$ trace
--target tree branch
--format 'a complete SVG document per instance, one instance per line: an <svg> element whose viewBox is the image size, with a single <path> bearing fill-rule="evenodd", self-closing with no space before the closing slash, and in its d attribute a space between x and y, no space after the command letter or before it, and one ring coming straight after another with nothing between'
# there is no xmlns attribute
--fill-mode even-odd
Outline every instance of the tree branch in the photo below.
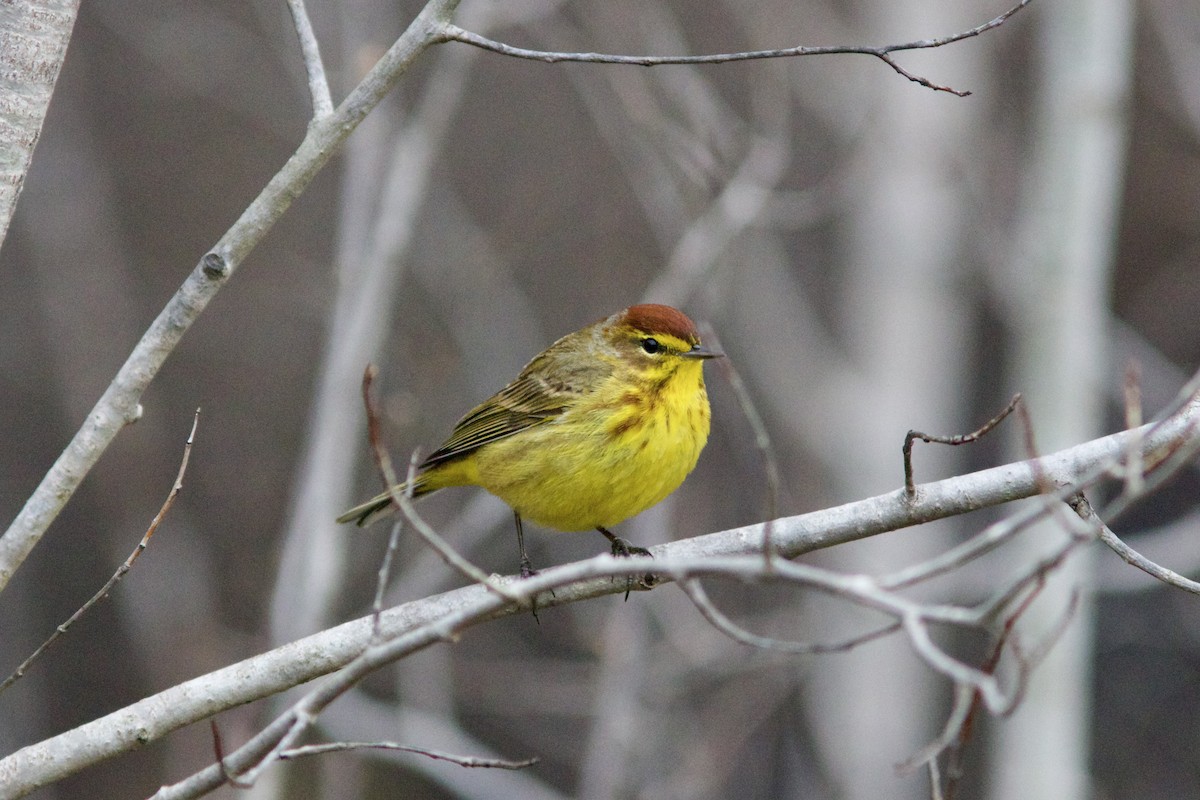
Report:
<svg viewBox="0 0 1200 800"><path fill-rule="evenodd" d="M332 115L314 119L298 149L227 232L204 257L147 330L73 438L0 540L0 591L4 587L124 425L137 421L141 413L140 397L191 326L250 253L345 140L427 47L440 41L439 32L460 0L430 0L419 15Z"/></svg>
<svg viewBox="0 0 1200 800"><path fill-rule="evenodd" d="M157 739L178 728L229 708L271 695L339 669L360 655L372 639L373 615L368 615L189 681L45 741L28 746L0 761L0 798L19 797L98 762ZM1053 454L919 486L911 497L902 488L884 495L775 521L773 539L777 553L785 558L941 518L1036 495L1044 479L1082 489L1098 481L1126 456L1125 449L1135 442L1149 467L1163 462L1163 453L1174 453L1196 443L1200 401L1192 396L1167 420L1094 440ZM419 648L455 635L473 625L517 612L519 605L476 585L396 606L380 617L380 632L390 648ZM625 591L613 578L645 572L645 564L603 556L548 569L535 577L506 584L525 598L541 592L544 608ZM653 548L655 571L663 578L676 574L698 575L715 570L714 557L754 556L745 563L761 571L762 524L758 524L669 543ZM937 622L969 624L979 615L962 613L960 621L944 615ZM281 737L289 725L279 720L268 730ZM801 565L778 562L790 573ZM992 691L993 702L1004 699ZM543 594L554 587L554 597Z"/></svg>
<svg viewBox="0 0 1200 800"><path fill-rule="evenodd" d="M0 246L4 242L26 174L29 168L56 82L64 59L79 6L78 0L58 4L36 3L6 4L5 14L0 17L0 72L4 77L4 91L0 93L0 129L5 132L0 139Z"/></svg>
<svg viewBox="0 0 1200 800"><path fill-rule="evenodd" d="M308 83L313 106L313 117L317 119L333 114L331 94L317 40L303 0L287 0L300 43L302 55L308 78Z"/></svg>
<svg viewBox="0 0 1200 800"><path fill-rule="evenodd" d="M474 33L448 22L442 26L442 35L446 41L457 41L507 56L547 63L574 62L646 66L715 64L743 61L819 55L849 54L870 55L882 61L903 77L933 90L951 93L961 97L968 96L972 92L938 84L903 69L890 54L898 52L941 47L980 35L1003 24L1033 0L1021 0L1018 4L991 20L966 31L942 37L878 46L859 45L805 46L689 56L658 56L609 54L592 52L560 52L535 50L512 46Z"/></svg>
<svg viewBox="0 0 1200 800"><path fill-rule="evenodd" d="M0 694L23 676L30 666L94 605L107 596L132 568L169 512L182 488L199 420L200 410L197 408L189 435L186 441L177 477L160 509L151 522L143 537L125 561L101 588L73 614L64 622L57 626L54 632L0 684Z"/></svg>

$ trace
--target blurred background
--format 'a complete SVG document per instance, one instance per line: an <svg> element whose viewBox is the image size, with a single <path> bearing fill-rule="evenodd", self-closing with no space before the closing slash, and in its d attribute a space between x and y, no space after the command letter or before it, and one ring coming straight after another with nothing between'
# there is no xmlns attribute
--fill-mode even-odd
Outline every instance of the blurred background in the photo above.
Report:
<svg viewBox="0 0 1200 800"><path fill-rule="evenodd" d="M982 36L941 49L895 55L908 70L974 94L964 99L915 85L869 56L836 56L659 69L524 62L449 44L429 50L262 243L189 334L143 399L144 417L120 435L0 600L0 658L6 675L105 581L139 540L172 484L195 408L203 411L184 491L147 553L121 585L0 700L0 748L6 754L182 681L367 612L388 528L341 529L333 516L378 489L364 434L358 383L367 361L379 362L388 441L398 462L437 445L457 419L556 337L641 300L673 303L712 328L764 415L783 476L778 512L792 515L893 490L902 484L900 445L910 427L947 435L972 430L1023 391L1044 452L1122 428L1121 384L1131 358L1139 365L1148 415L1163 407L1200 362L1200 8L1185 0L1046 0ZM336 755L279 766L251 791L223 790L215 796L266 798L928 798L928 776L893 769L940 729L951 694L895 639L843 654L795 658L750 650L713 631L674 587L491 623L379 674L321 719L326 739L386 739L469 754L542 759L521 773L466 769L414 756ZM11 521L163 304L299 143L311 110L296 40L284 2L85 2L0 263L0 512ZM982 724L966 750L962 797L1179 798L1200 787L1200 620L1193 597L1155 584L1103 551L1073 560L1042 601L1053 620L1070 585L1086 586L1086 601L1013 718ZM998 2L531 0L504 4L464 0L458 24L516 45L555 50L677 54L809 45L900 42L966 31L1006 9ZM715 429L697 470L677 494L619 531L642 546L764 520L768 506L760 456L720 364L707 369ZM309 2L337 102L421 9L419 2ZM211 761L209 726L197 725L42 791L35 797L142 797ZM754 631L803 640L840 639L865 621L831 600L766 586L709 585L719 606ZM486 570L511 574L517 567L510 512L485 493L458 489L422 502L422 515ZM1194 471L1113 524L1135 546L1184 574L1200 571ZM884 572L924 559L996 518L993 512L890 534L808 559L841 570ZM1013 426L972 448L917 447L917 480L931 480L1025 455ZM388 601L403 602L463 583L406 534ZM1038 536L926 591L968 602L1038 545ZM535 565L558 564L604 551L599 535L527 532ZM227 748L251 735L280 705L276 698L219 715Z"/></svg>

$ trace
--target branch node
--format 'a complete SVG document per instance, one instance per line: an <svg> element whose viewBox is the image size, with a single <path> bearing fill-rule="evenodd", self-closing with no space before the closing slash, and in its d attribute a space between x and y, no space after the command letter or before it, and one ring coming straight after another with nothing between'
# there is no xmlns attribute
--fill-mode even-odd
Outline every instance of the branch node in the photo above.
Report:
<svg viewBox="0 0 1200 800"><path fill-rule="evenodd" d="M230 270L228 264L224 258L215 252L208 252L202 259L201 264L202 270L207 277L213 280L220 280L228 277Z"/></svg>
<svg viewBox="0 0 1200 800"><path fill-rule="evenodd" d="M905 490L910 500L915 494L915 487L911 454L914 441L919 439L927 443L936 443L954 446L976 442L987 434L1015 410L1023 395L1016 393L1004 409L978 429L965 435L943 436L932 435L911 429L906 436L902 449L904 462Z"/></svg>

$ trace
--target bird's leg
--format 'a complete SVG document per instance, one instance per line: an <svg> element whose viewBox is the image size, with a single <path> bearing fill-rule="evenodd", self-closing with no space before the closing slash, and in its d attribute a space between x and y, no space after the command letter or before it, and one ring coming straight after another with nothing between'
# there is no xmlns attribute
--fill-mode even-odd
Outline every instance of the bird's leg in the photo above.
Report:
<svg viewBox="0 0 1200 800"><path fill-rule="evenodd" d="M651 552L645 548L633 545L626 540L613 534L612 532L601 526L597 526L597 530L610 541L612 555L616 557L629 557L637 555L653 557ZM640 579L640 584L647 588L651 588L655 581L653 574L647 574ZM634 580L633 575L626 578L626 588L625 599L627 602Z"/></svg>
<svg viewBox="0 0 1200 800"><path fill-rule="evenodd" d="M533 569L531 563L524 546L522 521L519 512L514 510L514 517L520 554L520 575L523 580L538 574L537 570ZM537 613L537 597L536 595L530 600L531 612L536 622L540 623ZM554 596L553 589L550 596Z"/></svg>
<svg viewBox="0 0 1200 800"><path fill-rule="evenodd" d="M538 573L533 569L524 545L522 521L519 512L514 511L514 516L518 545L520 553L520 574L521 578L528 578Z"/></svg>

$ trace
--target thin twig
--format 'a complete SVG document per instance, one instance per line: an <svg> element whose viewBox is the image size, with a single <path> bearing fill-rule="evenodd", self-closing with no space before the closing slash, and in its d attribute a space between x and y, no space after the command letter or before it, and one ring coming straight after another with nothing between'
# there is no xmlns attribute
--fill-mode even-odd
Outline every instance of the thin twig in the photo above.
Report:
<svg viewBox="0 0 1200 800"><path fill-rule="evenodd" d="M766 511L762 541L763 554L769 568L771 560L775 554L772 538L773 524L778 515L778 500L781 483L779 468L772 442L765 423L754 402L749 390L727 352L725 358L717 359L728 384L733 391L743 415L753 430L755 445L761 456L766 484ZM712 327L704 324L704 337L719 351L724 351Z"/></svg>
<svg viewBox="0 0 1200 800"><path fill-rule="evenodd" d="M214 757L222 772L224 780L235 788L244 789L252 788L253 784L242 780L230 771L226 763L221 733L217 722L214 717L210 722L210 729L214 752Z"/></svg>
<svg viewBox="0 0 1200 800"><path fill-rule="evenodd" d="M1200 594L1200 584L1150 560L1128 545L1101 520L1081 493L1071 505L1083 520L1094 527L1101 541L1129 564L1143 571L1162 582L1193 594Z"/></svg>
<svg viewBox="0 0 1200 800"><path fill-rule="evenodd" d="M374 749L405 752L421 755L437 760L447 761L467 768L491 768L511 770L523 769L539 762L538 756L515 761L500 759L458 755L430 749L386 741L381 742L339 742L305 746L284 751L279 754L280 760L285 760L337 752L347 752L362 749Z"/></svg>
<svg viewBox="0 0 1200 800"><path fill-rule="evenodd" d="M447 564L471 580L480 584L508 600L518 601L518 596L461 555L418 515L412 503L412 489L410 483L401 491L390 457L382 443L380 419L371 388L378 371L374 364L369 364L364 372L362 383L362 394L367 417L368 435L379 472L392 501L429 546L439 554Z"/></svg>
<svg viewBox="0 0 1200 800"><path fill-rule="evenodd" d="M910 430L906 436L902 449L904 463L905 489L908 495L915 495L915 487L912 462L912 450L914 441L919 439L927 443L935 443L955 446L975 442L991 431L1014 410L1020 401L1022 394L1016 393L1004 409L978 429L965 435L943 436L933 435L914 430Z"/></svg>
<svg viewBox="0 0 1200 800"><path fill-rule="evenodd" d="M786 48L687 56L655 56L607 54L591 52L564 52L542 51L516 47L481 36L450 23L442 25L442 35L446 41L457 41L507 56L549 63L566 62L577 62L644 66L714 64L742 61L818 55L850 54L867 55L880 59L896 72L909 80L936 91L947 92L961 97L968 96L972 92L938 84L903 69L890 54L897 52L935 48L958 42L976 36L1001 25L1033 0L1021 0L1018 4L989 21L966 31L942 37L880 46L852 45L826 46L798 46Z"/></svg>
<svg viewBox="0 0 1200 800"><path fill-rule="evenodd" d="M398 516L394 522L388 539L388 543L377 574L377 582L376 591L372 606L373 626L372 640L377 640L381 635L381 624L383 609L383 599L390 572L392 562L398 547L399 537L403 527L404 517Z"/></svg>
<svg viewBox="0 0 1200 800"><path fill-rule="evenodd" d="M392 526L384 556L377 574L377 585L372 607L373 623L372 641L378 641L381 637L381 625L384 595L390 574L391 565L398 547L399 537L403 527L404 517L398 515ZM419 449L415 449L410 458L405 485L405 494L410 500L419 458ZM378 425L370 431L373 437L378 437ZM367 370L374 371L374 366L370 365ZM386 482L387 476L385 472L384 477ZM367 390L366 384L363 392Z"/></svg>
<svg viewBox="0 0 1200 800"><path fill-rule="evenodd" d="M955 685L955 701L939 735L905 761L896 765L897 774L905 775L923 764L929 764L934 785L940 790L940 781L936 780L936 766L939 755L954 743L960 734L970 712L976 703L977 693L966 685Z"/></svg>
<svg viewBox="0 0 1200 800"><path fill-rule="evenodd" d="M903 773L909 771L922 763L933 763L944 752L949 751L945 778L944 795L947 800L951 800L955 791L957 778L961 772L961 754L971 737L976 719L983 706L979 692L963 691L966 687L960 686L956 692L954 707L940 736L897 768ZM1015 638L1015 625L1044 587L1044 580L1039 579L1031 589L1005 618L989 655L981 666L982 670L993 675L998 668L1006 646L1011 639ZM1015 702L1023 695L1025 682L1019 669L1017 687L1013 694Z"/></svg>
<svg viewBox="0 0 1200 800"><path fill-rule="evenodd" d="M173 505L177 496L181 490L197 428L200 412L199 407L195 413L192 426L185 444L180 466L174 483L166 499L153 519L141 540L126 560L97 592L51 634L20 666L0 684L0 694L25 675L29 667L77 621L112 590L130 570L135 562L148 545L150 540Z"/></svg>
<svg viewBox="0 0 1200 800"><path fill-rule="evenodd" d="M81 483L124 426L138 419L141 397L179 342L256 246L304 190L352 132L381 101L414 61L429 47L441 41L439 29L454 14L460 0L429 0L420 13L331 115L314 118L293 155L199 262L148 328L104 392L0 540L0 592L4 589Z"/></svg>
<svg viewBox="0 0 1200 800"><path fill-rule="evenodd" d="M313 118L322 118L333 114L333 105L329 86L314 30L303 0L287 0L301 47L301 51L308 79L308 84L313 106Z"/></svg>
<svg viewBox="0 0 1200 800"><path fill-rule="evenodd" d="M720 631L736 641L753 647L795 654L815 654L847 651L864 643L878 639L900 630L900 623L894 622L872 631L839 642L827 643L818 643L786 641L754 634L736 624L713 604L699 580L692 579L679 582L680 587L708 622Z"/></svg>

